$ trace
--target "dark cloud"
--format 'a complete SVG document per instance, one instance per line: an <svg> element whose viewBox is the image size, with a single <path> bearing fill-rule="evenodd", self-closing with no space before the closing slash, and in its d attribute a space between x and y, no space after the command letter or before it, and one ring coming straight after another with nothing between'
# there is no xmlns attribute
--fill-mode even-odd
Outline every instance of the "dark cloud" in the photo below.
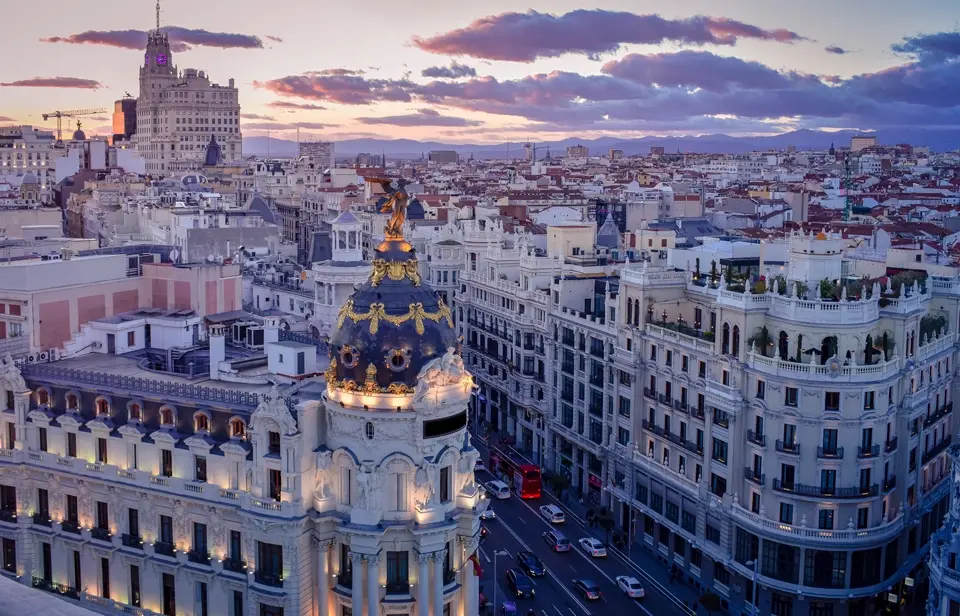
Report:
<svg viewBox="0 0 960 616"><path fill-rule="evenodd" d="M554 57L569 53L579 53L595 58L618 50L625 44L661 44L665 42L698 45L734 45L741 39L755 39L791 43L807 39L793 31L782 29L767 29L731 19L697 16L685 19L667 19L655 14L639 14L596 9L592 10L576 10L559 16L531 10L525 13L509 12L480 18L466 27L430 37L414 37L412 42L418 48L433 53L493 60L532 62L538 58Z"/></svg>
<svg viewBox="0 0 960 616"><path fill-rule="evenodd" d="M922 61L929 62L937 62L960 57L960 32L940 32L910 37L905 37L901 43L892 45L892 49L897 52L915 55Z"/></svg>
<svg viewBox="0 0 960 616"><path fill-rule="evenodd" d="M172 26L163 28L168 33L173 51L184 51L196 46L223 48L259 49L264 47L262 40L259 36L234 33L212 32L202 29L193 29ZM147 31L129 29L127 30L109 30L103 31L91 30L63 37L57 36L39 39L43 42L54 43L87 44L100 45L128 49L143 50L147 41Z"/></svg>
<svg viewBox="0 0 960 616"><path fill-rule="evenodd" d="M58 77L45 78L37 77L9 82L0 83L0 86L7 87L36 87L90 89L95 90L104 87L100 82L95 80L71 77Z"/></svg>
<svg viewBox="0 0 960 616"><path fill-rule="evenodd" d="M407 127L427 126L460 127L479 126L484 123L459 117L445 116L431 108L418 109L416 113L390 116L368 117L361 117L355 118L359 123L370 125L389 125Z"/></svg>
<svg viewBox="0 0 960 616"><path fill-rule="evenodd" d="M414 87L413 83L406 80L369 79L356 75L333 75L306 74L285 77L264 82L254 81L254 87L265 89L281 96L294 97L354 105L371 103L376 101L411 102L411 97L408 90Z"/></svg>
<svg viewBox="0 0 960 616"><path fill-rule="evenodd" d="M421 72L422 77L435 78L439 78L456 79L464 77L474 77L478 74L475 69L467 65L452 61L450 67L437 66L429 67Z"/></svg>
<svg viewBox="0 0 960 616"><path fill-rule="evenodd" d="M281 43L285 40L284 39L280 37L271 35L265 35L264 38L276 42Z"/></svg>
<svg viewBox="0 0 960 616"><path fill-rule="evenodd" d="M835 45L831 45L824 48L829 53L839 55L843 55L849 53L849 51L841 47Z"/></svg>
<svg viewBox="0 0 960 616"><path fill-rule="evenodd" d="M241 113L240 116L241 118L251 120L256 120L273 121L276 119L271 116L252 113Z"/></svg>
<svg viewBox="0 0 960 616"><path fill-rule="evenodd" d="M319 105L308 103L297 103L285 101L274 101L267 104L268 106L289 111L298 110L324 110L328 108Z"/></svg>

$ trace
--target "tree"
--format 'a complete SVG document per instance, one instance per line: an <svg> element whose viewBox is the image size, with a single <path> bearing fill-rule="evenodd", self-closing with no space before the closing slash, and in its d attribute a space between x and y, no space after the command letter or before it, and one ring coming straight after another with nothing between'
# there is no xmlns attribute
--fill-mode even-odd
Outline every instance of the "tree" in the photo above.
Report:
<svg viewBox="0 0 960 616"><path fill-rule="evenodd" d="M710 615L721 610L722 608L722 601L720 597L712 592L708 591L700 598L700 605L707 610Z"/></svg>
<svg viewBox="0 0 960 616"><path fill-rule="evenodd" d="M597 517L597 523L600 528L604 530L605 534L605 544L609 544L609 534L615 525L615 522L612 514L606 507L602 507Z"/></svg>
<svg viewBox="0 0 960 616"><path fill-rule="evenodd" d="M700 260L698 256L695 261L695 274L694 278L698 280L700 277Z"/></svg>
<svg viewBox="0 0 960 616"><path fill-rule="evenodd" d="M565 489L569 486L569 481L563 473L559 473L552 476L552 486L556 494L559 494Z"/></svg>

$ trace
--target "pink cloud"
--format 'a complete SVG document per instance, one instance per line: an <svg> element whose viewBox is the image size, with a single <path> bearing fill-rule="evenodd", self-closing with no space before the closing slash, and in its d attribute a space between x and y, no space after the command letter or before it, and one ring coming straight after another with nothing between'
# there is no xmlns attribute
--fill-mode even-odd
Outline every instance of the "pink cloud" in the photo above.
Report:
<svg viewBox="0 0 960 616"><path fill-rule="evenodd" d="M45 78L37 77L9 82L1 82L0 86L7 87L35 87L58 88L94 89L95 90L104 87L101 83L95 80L71 77L58 77Z"/></svg>

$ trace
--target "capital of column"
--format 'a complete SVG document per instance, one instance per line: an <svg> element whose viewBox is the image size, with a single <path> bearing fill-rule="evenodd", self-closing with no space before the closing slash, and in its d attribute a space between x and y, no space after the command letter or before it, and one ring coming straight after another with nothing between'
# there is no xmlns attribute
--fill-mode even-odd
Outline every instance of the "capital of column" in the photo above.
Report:
<svg viewBox="0 0 960 616"><path fill-rule="evenodd" d="M354 565L359 565L362 561L365 555L361 553L357 552L349 551L349 557L351 561Z"/></svg>
<svg viewBox="0 0 960 616"><path fill-rule="evenodd" d="M446 557L447 553L447 549L443 549L432 553L433 559L436 561L443 562Z"/></svg>
<svg viewBox="0 0 960 616"><path fill-rule="evenodd" d="M368 564L368 566L377 566L381 561L382 557L380 553L375 554L368 554L364 555L364 558Z"/></svg>
<svg viewBox="0 0 960 616"><path fill-rule="evenodd" d="M432 553L417 553L417 562L421 564L425 564L433 559Z"/></svg>
<svg viewBox="0 0 960 616"><path fill-rule="evenodd" d="M330 539L319 539L313 536L312 541L312 547L321 551L325 551L329 550L332 546L334 542Z"/></svg>

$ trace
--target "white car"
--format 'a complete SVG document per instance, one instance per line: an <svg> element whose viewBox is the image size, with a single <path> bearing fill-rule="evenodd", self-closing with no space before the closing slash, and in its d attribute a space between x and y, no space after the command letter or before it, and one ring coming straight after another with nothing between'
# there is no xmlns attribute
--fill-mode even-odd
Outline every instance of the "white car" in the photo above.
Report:
<svg viewBox="0 0 960 616"><path fill-rule="evenodd" d="M619 588L629 597L635 599L643 599L645 596L645 590L637 579L632 576L617 576L616 581Z"/></svg>
<svg viewBox="0 0 960 616"><path fill-rule="evenodd" d="M509 487L506 483L498 480L493 480L484 485L486 489L495 499L502 500L509 499L511 495Z"/></svg>
<svg viewBox="0 0 960 616"><path fill-rule="evenodd" d="M479 516L481 520L493 520L497 517L495 512L492 507L488 506Z"/></svg>
<svg viewBox="0 0 960 616"><path fill-rule="evenodd" d="M607 553L603 544L595 538L586 537L580 539L578 543L582 549L592 557L597 558L607 557Z"/></svg>
<svg viewBox="0 0 960 616"><path fill-rule="evenodd" d="M475 472L486 471L487 469L483 461L482 460L478 460L475 462L475 466L474 470Z"/></svg>
<svg viewBox="0 0 960 616"><path fill-rule="evenodd" d="M539 511L542 516L552 524L560 524L565 523L565 516L562 510L555 505L544 505L539 507Z"/></svg>

